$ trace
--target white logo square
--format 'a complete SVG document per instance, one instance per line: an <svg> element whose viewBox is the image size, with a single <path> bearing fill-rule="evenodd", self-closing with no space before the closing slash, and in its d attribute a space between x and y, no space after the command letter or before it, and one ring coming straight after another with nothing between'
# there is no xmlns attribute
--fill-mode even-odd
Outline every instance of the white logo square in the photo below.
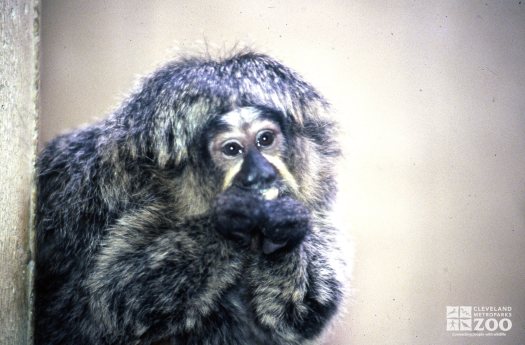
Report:
<svg viewBox="0 0 525 345"><path fill-rule="evenodd" d="M472 318L472 307L470 306L460 306L459 309L459 317L462 318Z"/></svg>
<svg viewBox="0 0 525 345"><path fill-rule="evenodd" d="M447 331L458 331L460 326L459 325L459 320L455 318L451 318L453 319L447 319Z"/></svg>
<svg viewBox="0 0 525 345"><path fill-rule="evenodd" d="M457 306L447 306L446 309L446 317L449 318L459 318L459 307Z"/></svg>
<svg viewBox="0 0 525 345"><path fill-rule="evenodd" d="M461 331L471 331L472 329L472 319L459 319L459 327Z"/></svg>

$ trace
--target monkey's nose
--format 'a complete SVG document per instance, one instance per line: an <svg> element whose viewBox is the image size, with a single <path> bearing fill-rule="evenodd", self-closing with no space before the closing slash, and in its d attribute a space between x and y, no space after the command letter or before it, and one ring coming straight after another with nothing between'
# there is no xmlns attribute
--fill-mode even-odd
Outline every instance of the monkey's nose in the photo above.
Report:
<svg viewBox="0 0 525 345"><path fill-rule="evenodd" d="M263 188L274 182L277 176L276 170L270 162L256 149L251 149L246 155L240 170L236 178L241 187L258 189Z"/></svg>

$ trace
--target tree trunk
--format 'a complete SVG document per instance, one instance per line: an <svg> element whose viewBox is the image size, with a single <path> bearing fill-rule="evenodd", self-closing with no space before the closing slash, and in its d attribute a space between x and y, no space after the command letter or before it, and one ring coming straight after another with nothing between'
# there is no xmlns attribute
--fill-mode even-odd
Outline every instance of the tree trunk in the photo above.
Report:
<svg viewBox="0 0 525 345"><path fill-rule="evenodd" d="M33 238L34 178L34 162L36 153L38 96L38 55L39 31L38 0L0 0L0 7L0 344L7 345L32 344L32 321L31 321L34 243Z"/></svg>

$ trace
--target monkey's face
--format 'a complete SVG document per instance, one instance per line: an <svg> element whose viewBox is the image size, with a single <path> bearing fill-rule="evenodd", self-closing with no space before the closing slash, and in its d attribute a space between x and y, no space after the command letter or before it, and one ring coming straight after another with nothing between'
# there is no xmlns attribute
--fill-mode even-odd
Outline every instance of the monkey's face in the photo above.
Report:
<svg viewBox="0 0 525 345"><path fill-rule="evenodd" d="M222 191L232 187L259 194L267 200L274 199L283 194L295 194L297 187L297 183L283 161L286 147L286 139L276 114L252 107L245 107L234 110L223 115L219 118L216 130L209 143L208 147L213 163L223 174Z"/></svg>

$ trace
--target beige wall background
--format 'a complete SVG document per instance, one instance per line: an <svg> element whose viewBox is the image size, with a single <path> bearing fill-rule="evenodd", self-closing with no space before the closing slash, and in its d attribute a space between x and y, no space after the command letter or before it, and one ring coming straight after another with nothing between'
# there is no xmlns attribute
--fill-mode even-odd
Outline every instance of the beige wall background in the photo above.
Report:
<svg viewBox="0 0 525 345"><path fill-rule="evenodd" d="M327 344L524 344L525 336L525 1L286 1L83 1L49 0L42 3L42 66L40 139L42 144L60 132L108 115L133 85L138 77L179 53L203 46L197 42L205 40L211 45L230 47L236 42L243 42L275 56L301 73L330 99L343 126L347 160L341 178L343 221L355 244L354 292L345 321L338 325ZM505 337L454 337L445 330L447 305L511 305L513 326Z"/></svg>

